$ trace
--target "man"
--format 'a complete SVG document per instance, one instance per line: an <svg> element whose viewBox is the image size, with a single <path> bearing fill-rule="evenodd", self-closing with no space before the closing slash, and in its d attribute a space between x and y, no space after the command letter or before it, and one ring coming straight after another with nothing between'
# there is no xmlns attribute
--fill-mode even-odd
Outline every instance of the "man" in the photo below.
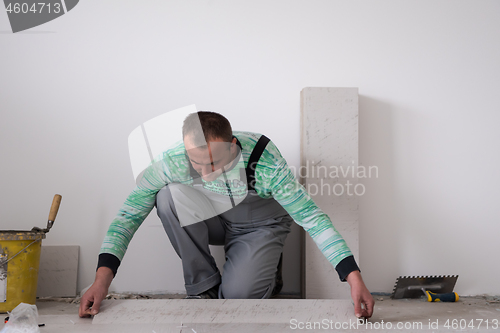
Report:
<svg viewBox="0 0 500 333"><path fill-rule="evenodd" d="M326 257L334 266L341 280L349 283L357 317L368 317L372 315L374 302L361 277L359 269L350 250L341 236L334 228L328 216L319 209L301 185L296 180L276 146L265 136L247 132L233 132L229 121L221 115L213 112L200 111L189 115L183 124L183 141L161 154L145 171L139 183L127 199L109 228L100 252L95 281L82 298L79 313L82 318L98 313L101 302L105 297L132 236L154 206L172 244L182 261L187 298L270 298L281 290L281 259L284 243L293 221L302 226L311 236ZM224 245L226 260L222 277L209 250L209 245Z"/></svg>

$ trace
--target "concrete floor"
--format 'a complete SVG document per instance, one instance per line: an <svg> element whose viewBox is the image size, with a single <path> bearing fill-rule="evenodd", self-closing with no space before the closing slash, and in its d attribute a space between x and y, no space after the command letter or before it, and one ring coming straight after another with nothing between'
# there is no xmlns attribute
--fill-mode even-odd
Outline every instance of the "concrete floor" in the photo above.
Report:
<svg viewBox="0 0 500 333"><path fill-rule="evenodd" d="M78 317L78 304L61 301L39 300L37 304L39 315L39 323L45 324L39 331L56 333L79 332L134 333L147 332L204 333L208 332L267 333L302 331L315 332L333 331L336 327L343 331L350 331L439 332L500 332L500 297L462 297L458 303L429 303L423 300L392 300L388 297L376 296L375 314L367 323L358 325L354 317L351 300L308 300L286 299L260 300L185 300L173 295L176 299L132 299L104 300L101 313L93 319L83 319ZM0 329L5 325L1 322Z"/></svg>

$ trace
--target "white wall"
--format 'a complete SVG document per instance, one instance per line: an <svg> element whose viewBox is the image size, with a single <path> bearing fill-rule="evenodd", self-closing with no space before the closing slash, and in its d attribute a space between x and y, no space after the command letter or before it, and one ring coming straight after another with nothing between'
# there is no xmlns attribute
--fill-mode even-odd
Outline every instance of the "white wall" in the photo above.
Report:
<svg viewBox="0 0 500 333"><path fill-rule="evenodd" d="M499 158L500 86L500 3L496 1L351 1L316 0L300 1L163 1L85 0L61 18L22 33L11 34L5 11L0 9L0 219L1 228L30 229L33 225L44 226L53 193L63 194L60 215L44 244L77 244L81 246L79 290L92 282L100 244L111 220L134 185L127 149L127 135L139 124L169 110L194 103L201 109L221 112L232 121L234 128L266 133L276 142L291 166L299 166L299 92L305 86L360 87L360 164L379 166L379 177L361 181L368 187L360 207L360 263L365 280L372 291L390 292L398 275L460 274L456 289L461 294L500 294L498 257L499 211ZM151 214L134 238L113 286L116 291L183 291L180 264L155 216ZM298 262L290 253L286 258L287 271L295 277L285 283L285 290L298 292ZM298 256L296 231L286 250Z"/></svg>

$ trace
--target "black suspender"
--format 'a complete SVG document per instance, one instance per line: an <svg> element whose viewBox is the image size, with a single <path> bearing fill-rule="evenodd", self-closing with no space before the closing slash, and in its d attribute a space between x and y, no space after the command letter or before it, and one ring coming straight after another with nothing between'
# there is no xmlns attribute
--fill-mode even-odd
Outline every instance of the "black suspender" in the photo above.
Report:
<svg viewBox="0 0 500 333"><path fill-rule="evenodd" d="M259 139L252 152L249 159L246 169L247 182L248 186L248 190L254 190L255 182L256 182L255 177L255 171L258 162L268 143L271 140L264 135L262 135Z"/></svg>

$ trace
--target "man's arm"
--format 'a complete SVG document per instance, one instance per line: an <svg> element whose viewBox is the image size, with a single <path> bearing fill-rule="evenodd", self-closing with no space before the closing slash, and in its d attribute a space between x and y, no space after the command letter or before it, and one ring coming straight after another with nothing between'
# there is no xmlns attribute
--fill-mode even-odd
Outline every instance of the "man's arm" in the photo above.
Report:
<svg viewBox="0 0 500 333"><path fill-rule="evenodd" d="M284 208L297 224L304 228L308 233L326 258L337 270L340 280L345 281L345 277L351 272L359 269L350 250L345 241L333 225L328 215L319 208L305 189L296 179L281 154L272 141L268 144L258 163L255 174L256 180L256 184L255 188L259 195L264 197L270 195Z"/></svg>
<svg viewBox="0 0 500 333"><path fill-rule="evenodd" d="M80 304L79 313L80 317L88 317L99 312L101 302L106 297L110 285L115 275L123 257L134 234L147 216L148 216L154 206L157 192L163 187L172 181L165 162L166 156L155 161L145 170L144 174L139 183L125 201L109 228L101 247L96 274L95 281L83 296Z"/></svg>
<svg viewBox="0 0 500 333"><path fill-rule="evenodd" d="M134 234L139 227L150 212L154 205L155 195L157 191L150 189L145 189L138 185L127 199L110 226L103 242L99 256L95 280L93 284L82 297L79 310L80 317L89 317L98 313L102 300L106 297L110 285L115 275L128 246Z"/></svg>
<svg viewBox="0 0 500 333"><path fill-rule="evenodd" d="M359 271L353 271L346 278L351 288L351 296L354 302L354 308L356 317L361 318L368 318L372 316L374 307L374 300L372 296L366 287L362 279L361 275Z"/></svg>
<svg viewBox="0 0 500 333"><path fill-rule="evenodd" d="M370 317L373 312L373 298L366 287L361 277L359 268L356 263L352 254L345 241L335 228L330 219L314 202L303 186L299 184L274 143L269 142L260 160L256 170L256 191L263 193L270 193L277 200L296 222L307 231L322 252L335 268L341 281L347 281L351 288L351 293L355 306L355 314L364 317ZM361 310L361 304L365 305L365 309Z"/></svg>
<svg viewBox="0 0 500 333"><path fill-rule="evenodd" d="M95 281L92 285L86 292L83 296L80 303L79 312L79 317L89 317L92 315L96 315L99 311L102 300L106 297L110 285L113 279L114 275L111 269L106 267L100 267L96 273Z"/></svg>

